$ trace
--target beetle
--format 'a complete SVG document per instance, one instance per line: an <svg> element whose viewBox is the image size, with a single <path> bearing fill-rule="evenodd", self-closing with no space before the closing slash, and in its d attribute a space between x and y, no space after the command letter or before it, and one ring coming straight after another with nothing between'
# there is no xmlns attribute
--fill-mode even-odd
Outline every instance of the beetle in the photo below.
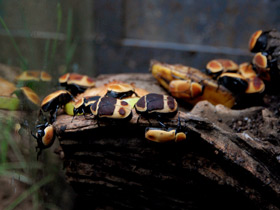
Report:
<svg viewBox="0 0 280 210"><path fill-rule="evenodd" d="M43 100L41 104L41 111L42 109L45 113L46 112L50 111L51 118L51 122L55 121L56 119L56 115L59 108L63 106L70 101L74 101L74 97L73 96L69 91L65 90L58 90L46 96Z"/></svg>
<svg viewBox="0 0 280 210"><path fill-rule="evenodd" d="M178 132L177 129L172 128L168 129L156 128L151 127L147 127L145 130L145 138L151 141L162 143L164 142L173 141L177 142L188 139L186 133L182 132Z"/></svg>
<svg viewBox="0 0 280 210"><path fill-rule="evenodd" d="M255 54L252 60L252 64L253 64L257 71L268 71L270 70L270 66L269 66L270 64L268 58L268 53L264 52L259 52Z"/></svg>
<svg viewBox="0 0 280 210"><path fill-rule="evenodd" d="M238 70L238 65L233 61L229 59L215 59L210 61L209 61L206 66L205 71L206 74L212 76L210 77L216 78L221 74L227 72L237 72Z"/></svg>
<svg viewBox="0 0 280 210"><path fill-rule="evenodd" d="M174 80L169 83L169 91L171 94L173 96L177 98L192 99L202 95L203 94L204 86L196 82L194 82L191 80Z"/></svg>
<svg viewBox="0 0 280 210"><path fill-rule="evenodd" d="M73 116L74 114L73 118L74 120L74 117L78 114L91 114L90 106L96 102L96 101L100 99L100 96L93 96L91 97L84 97L77 101L74 105L73 112Z"/></svg>
<svg viewBox="0 0 280 210"><path fill-rule="evenodd" d="M253 69L252 64L246 63L242 63L241 65L240 63L239 71L243 77L247 80L248 84L248 86L246 90L245 89L245 93L251 94L254 93L261 93L264 91L265 87L265 85L262 79L259 78L256 73Z"/></svg>
<svg viewBox="0 0 280 210"><path fill-rule="evenodd" d="M140 98L135 105L136 112L139 114L144 115L153 115L159 117L164 117L162 116L170 117L175 116L177 113L178 109L178 105L176 100L171 96L164 95L155 93L150 93Z"/></svg>
<svg viewBox="0 0 280 210"><path fill-rule="evenodd" d="M43 71L29 70L27 71L22 72L19 76L17 76L16 80L19 81L41 81L48 82L52 80L51 74L50 76L47 72Z"/></svg>
<svg viewBox="0 0 280 210"><path fill-rule="evenodd" d="M23 109L26 110L33 110L39 107L40 105L40 100L38 96L33 90L28 87L21 87L14 91L14 92L18 97L20 99L21 103L20 103Z"/></svg>
<svg viewBox="0 0 280 210"><path fill-rule="evenodd" d="M165 127L161 128L147 127L145 130L145 138L151 141L162 143L164 142L173 141L177 142L182 141L187 139L187 135L188 133L187 131L183 131L181 124L181 121L179 115L178 116L178 121L177 128L167 128Z"/></svg>
<svg viewBox="0 0 280 210"><path fill-rule="evenodd" d="M78 93L82 93L87 89L95 86L95 81L91 78L85 75L83 75L75 73L67 73L59 77L59 82L61 86L65 86L68 91L72 93L70 94L77 95Z"/></svg>
<svg viewBox="0 0 280 210"><path fill-rule="evenodd" d="M218 78L218 84L221 85L222 85L234 93L244 93L248 87L248 83L245 78L241 75L237 73L222 73Z"/></svg>
<svg viewBox="0 0 280 210"><path fill-rule="evenodd" d="M132 115L132 107L125 101L116 98L105 96L103 97L102 97L90 106L91 113L97 117L99 118L118 119L128 120L131 119Z"/></svg>
<svg viewBox="0 0 280 210"><path fill-rule="evenodd" d="M45 149L51 147L54 142L55 138L56 138L55 131L53 125L52 125L47 122L45 124L41 124L36 126L37 132L36 130L36 134L32 134L34 133L31 131L31 135L37 140L36 152L39 148L39 150L37 154L37 159L38 159L43 149Z"/></svg>
<svg viewBox="0 0 280 210"><path fill-rule="evenodd" d="M118 83L116 84L112 84L108 85L107 90L106 96L110 96L114 98L118 98L120 99L132 96L134 93L137 97L138 96L135 91L135 89L132 85L124 83Z"/></svg>
<svg viewBox="0 0 280 210"><path fill-rule="evenodd" d="M268 37L268 33L271 31L265 31L259 30L257 31L251 35L249 42L249 50L252 52L257 52L264 51L266 49L267 45Z"/></svg>

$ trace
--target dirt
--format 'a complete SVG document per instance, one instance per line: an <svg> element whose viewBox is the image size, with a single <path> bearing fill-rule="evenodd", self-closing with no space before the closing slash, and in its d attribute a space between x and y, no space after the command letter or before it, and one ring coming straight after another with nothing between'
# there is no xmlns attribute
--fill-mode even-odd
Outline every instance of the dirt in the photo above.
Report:
<svg viewBox="0 0 280 210"><path fill-rule="evenodd" d="M260 140L264 141L268 141L275 145L279 145L280 141L280 122L279 118L280 114L280 94L276 95L273 95L269 93L264 95L263 100L263 109L259 112L254 113L254 115L241 118L237 119L233 119L229 126L231 128L236 132L243 132L245 131L250 133L254 136Z"/></svg>

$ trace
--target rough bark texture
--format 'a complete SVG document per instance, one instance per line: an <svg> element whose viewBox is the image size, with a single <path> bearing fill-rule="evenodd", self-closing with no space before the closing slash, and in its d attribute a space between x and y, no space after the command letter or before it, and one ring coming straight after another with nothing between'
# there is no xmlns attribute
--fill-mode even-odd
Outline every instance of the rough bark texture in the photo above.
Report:
<svg viewBox="0 0 280 210"><path fill-rule="evenodd" d="M201 208L235 209L240 207L252 209L280 209L280 166L279 162L280 150L278 141L270 141L265 139L270 135L274 135L275 139L279 138L279 126L277 119L272 120L268 110L262 107L257 107L241 110L232 110L219 106L214 106L205 101L197 104L189 113L186 108L180 108L179 114L182 126L189 134L187 140L178 143L172 142L162 144L148 141L144 137L144 131L147 126L161 127L157 120L141 118L137 121L139 116L134 112L132 118L129 122L96 120L93 116L77 116L71 124L72 116L60 115L54 124L64 156L64 163L67 181L71 184L80 197L79 207L89 205L96 208L112 207L116 209L131 208L135 207L148 209L161 208L190 209ZM139 87L148 89L152 92L164 93L151 76L142 74L112 75L98 77L99 85L113 78L128 82L133 82ZM267 126L267 121L272 123L267 131L262 133L262 140L249 129L237 130L236 126L246 119L255 119L262 116L262 126ZM178 115L164 123L171 127L176 127L178 122ZM276 132L271 134L270 130Z"/></svg>

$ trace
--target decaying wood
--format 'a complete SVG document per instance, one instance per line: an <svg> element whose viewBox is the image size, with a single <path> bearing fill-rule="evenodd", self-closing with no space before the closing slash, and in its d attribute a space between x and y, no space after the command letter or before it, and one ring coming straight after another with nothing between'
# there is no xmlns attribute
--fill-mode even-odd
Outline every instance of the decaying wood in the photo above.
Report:
<svg viewBox="0 0 280 210"><path fill-rule="evenodd" d="M144 137L144 131L147 126L160 127L158 120L141 118L133 110L133 117L129 122L117 121L104 121L98 120L92 116L76 116L72 123L72 116L60 115L54 124L64 155L64 164L66 171L66 178L76 191L94 205L103 207L108 206L116 208L138 207L143 208L160 208L164 207L183 208L215 207L229 209L233 209L241 206L248 208L276 209L280 208L280 162L280 149L278 143L258 139L251 132L243 131L238 133L234 131L233 122L258 116L268 119L269 113L262 107L254 107L240 111L228 109L222 106L214 106L204 101L197 104L190 113L181 108L177 116L165 122L168 127L176 127L179 119L183 128L188 132L188 140L177 143L173 142L162 144L148 141ZM136 77L142 88L152 87L156 82L148 75L121 75L118 79L127 82ZM111 76L104 76L100 81L110 80ZM155 85L156 90L150 92L163 92ZM262 136L268 135L265 131ZM222 205L227 202L226 206Z"/></svg>

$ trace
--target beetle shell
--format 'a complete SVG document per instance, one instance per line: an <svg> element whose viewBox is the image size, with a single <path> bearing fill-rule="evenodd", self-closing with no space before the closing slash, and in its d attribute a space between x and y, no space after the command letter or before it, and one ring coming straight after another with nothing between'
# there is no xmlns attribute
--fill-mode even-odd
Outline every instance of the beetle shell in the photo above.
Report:
<svg viewBox="0 0 280 210"><path fill-rule="evenodd" d="M85 75L83 75L75 73L67 73L59 77L59 82L61 86L66 86L66 89L72 93L74 95L78 95L76 94L80 93L84 92L87 88L91 88L95 86L95 81L91 78Z"/></svg>
<svg viewBox="0 0 280 210"><path fill-rule="evenodd" d="M178 105L176 100L173 97L165 95L153 93L150 93L140 98L135 105L135 110L136 108L137 113L146 114L150 114L154 113L155 114L168 115L172 116L176 114L178 109Z"/></svg>
<svg viewBox="0 0 280 210"><path fill-rule="evenodd" d="M240 63L239 71L243 77L247 80L248 84L248 86L245 92L249 94L252 93L261 93L263 92L265 88L265 84L264 83L257 75L253 69L252 65L248 63L242 63L241 65Z"/></svg>
<svg viewBox="0 0 280 210"><path fill-rule="evenodd" d="M49 147L53 144L55 137L54 131L54 127L52 125L48 125L45 129L44 127L44 134L41 139L42 143L44 147L44 148L48 148Z"/></svg>
<svg viewBox="0 0 280 210"><path fill-rule="evenodd" d="M235 73L223 73L218 79L218 83L224 86L231 91L235 93L244 93L248 87L248 84L246 80L242 75Z"/></svg>
<svg viewBox="0 0 280 210"><path fill-rule="evenodd" d="M206 72L208 75L212 75L216 77L216 76L220 75L223 71L224 69L221 63L216 60L212 60L208 62L206 66Z"/></svg>
<svg viewBox="0 0 280 210"><path fill-rule="evenodd" d="M174 80L170 82L169 87L169 91L171 94L173 96L177 98L193 99L203 94L203 87L201 84L194 82L193 82L190 80Z"/></svg>
<svg viewBox="0 0 280 210"><path fill-rule="evenodd" d="M100 118L120 119L127 119L131 117L132 115L132 109L130 105L126 102L122 100L111 97L101 97L101 98L90 106L90 111L91 109L92 114Z"/></svg>
<svg viewBox="0 0 280 210"><path fill-rule="evenodd" d="M58 105L60 106L64 105L69 102L69 101L73 99L73 97L69 91L65 90L59 90L50 94L44 98L41 104L41 107L44 112L46 112L55 109Z"/></svg>
<svg viewBox="0 0 280 210"><path fill-rule="evenodd" d="M249 45L249 50L252 52L257 52L265 50L265 49L267 45L267 33L269 32L264 32L261 30L259 30L252 34L251 38L250 36Z"/></svg>
<svg viewBox="0 0 280 210"><path fill-rule="evenodd" d="M200 96L193 99L188 98L184 98L185 101L193 105L194 105L198 102L203 100L207 100L214 105L219 104L223 104L224 106L231 107L235 104L235 98L232 93L232 92L222 86L218 86L217 82L215 81L209 76L203 73L199 70L194 68L177 64L173 65L156 61L152 61L150 67L152 74L165 89L169 90L170 83L174 80L190 80L199 84L203 85L203 94Z"/></svg>
<svg viewBox="0 0 280 210"><path fill-rule="evenodd" d="M68 85L75 84L79 86L87 88L94 87L95 85L95 83L93 79L85 75L78 74L74 73L67 73L63 75L59 78L59 83L63 86Z"/></svg>
<svg viewBox="0 0 280 210"><path fill-rule="evenodd" d="M135 95L135 90L133 86L129 84L124 83L121 83L117 84L112 84L108 85L107 90L107 94L105 95L110 96L116 98L122 98L132 96L134 93Z"/></svg>
<svg viewBox="0 0 280 210"><path fill-rule="evenodd" d="M206 66L206 72L209 76L210 75L215 78L221 74L221 73L226 72L237 72L238 70L238 65L233 61L229 59L216 59L208 62Z"/></svg>
<svg viewBox="0 0 280 210"><path fill-rule="evenodd" d="M19 81L41 81L39 80L44 81L51 81L52 78L47 72L43 71L29 70L30 71L25 71L19 75L16 79Z"/></svg>
<svg viewBox="0 0 280 210"><path fill-rule="evenodd" d="M145 131L145 138L151 141L158 142L158 143L162 143L170 141L174 141L176 142L186 140L186 134L182 132L179 132L177 133L176 129L169 129L167 130L158 128L154 128L148 127Z"/></svg>
<svg viewBox="0 0 280 210"><path fill-rule="evenodd" d="M254 65L255 65L257 69L265 70L269 70L268 65L268 60L266 54L259 52L255 54L253 58L253 61L252 61Z"/></svg>
<svg viewBox="0 0 280 210"><path fill-rule="evenodd" d="M94 96L90 97L85 97L80 99L74 104L74 108L73 109L74 115L78 114L78 113L82 114L81 113L85 114L86 113L91 113L90 108L90 106L100 99L100 96Z"/></svg>
<svg viewBox="0 0 280 210"><path fill-rule="evenodd" d="M147 127L145 131L145 138L151 141L162 143L163 142L174 141L176 137L176 131L175 129L169 130L165 130L157 128L153 128Z"/></svg>
<svg viewBox="0 0 280 210"><path fill-rule="evenodd" d="M34 104L34 105L39 106L40 104L40 100L38 96L33 90L28 87L21 87L20 89L28 100Z"/></svg>

